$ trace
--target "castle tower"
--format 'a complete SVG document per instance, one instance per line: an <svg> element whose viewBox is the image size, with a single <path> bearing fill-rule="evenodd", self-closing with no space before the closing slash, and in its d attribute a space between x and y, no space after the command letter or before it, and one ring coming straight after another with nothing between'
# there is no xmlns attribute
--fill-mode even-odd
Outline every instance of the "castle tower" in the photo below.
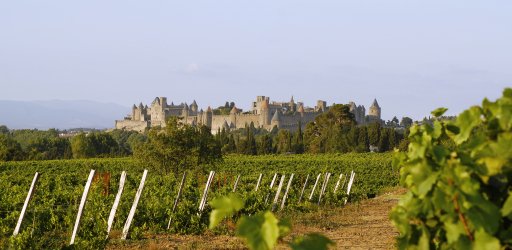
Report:
<svg viewBox="0 0 512 250"><path fill-rule="evenodd" d="M195 100L194 100L192 104L190 106L190 110L193 116L194 115L196 114L198 110L198 106Z"/></svg>
<svg viewBox="0 0 512 250"><path fill-rule="evenodd" d="M271 127L277 126L277 128L280 128L281 122L280 111L278 110L277 109L273 116L271 122Z"/></svg>
<svg viewBox="0 0 512 250"><path fill-rule="evenodd" d="M261 103L261 107L260 124L262 126L270 125L270 111L269 106L268 99L264 99Z"/></svg>
<svg viewBox="0 0 512 250"><path fill-rule="evenodd" d="M137 108L138 107L134 104L133 103L131 116L132 120L137 120L135 119Z"/></svg>
<svg viewBox="0 0 512 250"><path fill-rule="evenodd" d="M143 102L141 102L138 107L136 111L135 120L139 121L143 121L145 120L144 117L144 107L142 103Z"/></svg>
<svg viewBox="0 0 512 250"><path fill-rule="evenodd" d="M167 98L165 97L160 97L160 104L161 110L164 110L167 106Z"/></svg>
<svg viewBox="0 0 512 250"><path fill-rule="evenodd" d="M237 108L235 107L237 106L233 106L233 107L230 112L230 123L235 124L236 124L236 115L238 112Z"/></svg>
<svg viewBox="0 0 512 250"><path fill-rule="evenodd" d="M374 99L374 100L370 108L369 107L369 111L368 115L374 119L377 119L375 120L380 121L381 119L381 109L376 99Z"/></svg>
<svg viewBox="0 0 512 250"><path fill-rule="evenodd" d="M289 104L290 108L291 113L292 112L296 112L296 104L295 104L293 96L292 96Z"/></svg>
<svg viewBox="0 0 512 250"><path fill-rule="evenodd" d="M182 111L182 115L184 118L184 123L187 123L187 121L189 114L189 108L187 104L185 103L183 108Z"/></svg>
<svg viewBox="0 0 512 250"><path fill-rule="evenodd" d="M352 113L357 117L358 113L357 115L357 108L354 102L352 101L350 102L349 103L349 111Z"/></svg>
<svg viewBox="0 0 512 250"><path fill-rule="evenodd" d="M206 123L205 125L211 128L212 128L212 124L213 112L210 106L208 106L208 108L206 112Z"/></svg>
<svg viewBox="0 0 512 250"><path fill-rule="evenodd" d="M318 112L322 112L326 111L326 106L327 106L326 102L322 100L318 100L317 102L317 106L315 107L315 111Z"/></svg>
<svg viewBox="0 0 512 250"><path fill-rule="evenodd" d="M358 123L363 124L365 124L366 123L365 118L366 114L366 110L364 106L363 105L359 105L357 108L358 112Z"/></svg>
<svg viewBox="0 0 512 250"><path fill-rule="evenodd" d="M304 109L304 106L303 105L299 105L298 111L301 117L304 117L304 111L305 113Z"/></svg>
<svg viewBox="0 0 512 250"><path fill-rule="evenodd" d="M197 119L199 124L203 125L205 124L204 117L203 113L204 113L202 109L198 112Z"/></svg>

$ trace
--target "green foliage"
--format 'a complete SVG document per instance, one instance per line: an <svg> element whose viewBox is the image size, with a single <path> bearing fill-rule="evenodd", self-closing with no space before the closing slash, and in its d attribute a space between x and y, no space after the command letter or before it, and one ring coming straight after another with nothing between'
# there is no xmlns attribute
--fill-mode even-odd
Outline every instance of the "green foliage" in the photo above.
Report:
<svg viewBox="0 0 512 250"><path fill-rule="evenodd" d="M105 238L106 222L116 194L121 171L127 170L127 179L114 222L112 235L118 235L125 222L139 184L142 173L147 165L131 158L99 158L94 159L0 162L0 249L5 249L11 246L19 246L24 249L57 249L65 247L69 240L83 189L90 169L95 169L98 174L111 174L107 186L98 175L91 187L78 233L76 248L90 248L97 249L108 242ZM283 213L290 211L307 212L318 208L316 194L313 202L306 201L298 202L299 195L307 174L311 174L305 193L311 192L313 184L311 175L329 171L336 176L340 173L348 174L352 169L357 173L356 183L352 188L349 200L353 201L373 196L386 187L395 186L398 182L396 171L391 166L391 153L378 154L364 153L366 154L278 155L255 156L237 155L228 155L223 162L204 167L217 172L213 180L209 194L208 205L215 206L215 198L231 194L236 176L242 174L236 193L245 199L245 206L232 216L224 216L235 222L244 214L256 215L271 208L271 203L265 202L272 176L276 172L288 175L295 173L294 182L290 189ZM150 170L146 182L129 235L131 239L144 238L147 233L161 234L166 233L191 234L202 234L209 226L210 206L206 206L204 212L198 216L198 206L208 175L205 170L189 171L186 180L180 201L174 213L170 212L182 176L176 177L172 174L164 174ZM42 173L24 219L19 237L11 237L14 228L35 171ZM340 194L346 190L339 189L337 194L332 194L336 182L332 177L322 206L340 206L347 196ZM278 225L280 237L290 230L285 221L280 219ZM264 173L258 193L253 191L260 173ZM221 234L226 223L221 222L217 227ZM172 218L171 228L167 231L167 222Z"/></svg>
<svg viewBox="0 0 512 250"><path fill-rule="evenodd" d="M267 211L266 212L262 212L252 216L246 216L242 217L238 223L237 228L237 235L245 239L250 249L257 250L273 249L279 237L279 221L271 212Z"/></svg>
<svg viewBox="0 0 512 250"><path fill-rule="evenodd" d="M243 216L238 222L236 232L238 236L244 238L250 250L265 250L274 249L278 239L287 235L291 230L291 224L286 220L280 220L269 210L264 212L259 212L251 216ZM243 201L238 197L233 194L228 197L221 197L211 202L214 209L210 216L210 229L213 229L224 217L228 217L243 207ZM327 249L333 242L325 236L315 233L295 238L289 245L292 249L303 250L308 250Z"/></svg>
<svg viewBox="0 0 512 250"><path fill-rule="evenodd" d="M316 233L312 233L307 235L295 238L293 242L290 245L293 250L327 250L329 246L334 244L335 243L328 238L320 234Z"/></svg>
<svg viewBox="0 0 512 250"><path fill-rule="evenodd" d="M118 143L114 139L109 133L101 132L92 132L88 134L82 133L75 136L71 139L71 149L73 154L73 158L79 159L81 158L104 157L112 157L118 155L120 150Z"/></svg>
<svg viewBox="0 0 512 250"><path fill-rule="evenodd" d="M410 143L408 152L399 154L395 157L394 166L401 166L400 183L410 190L392 211L391 218L400 233L398 246L402 249L415 247L419 248L462 249L496 249L512 247L512 199L510 195L512 188L512 112L512 89L505 89L503 97L493 102L485 99L481 106L472 107L459 115L456 120L446 122L439 119L447 109L436 109L432 114L436 117L432 124L411 127L409 139Z"/></svg>
<svg viewBox="0 0 512 250"><path fill-rule="evenodd" d="M8 134L9 132L9 131L8 127L4 125L0 125L0 134Z"/></svg>
<svg viewBox="0 0 512 250"><path fill-rule="evenodd" d="M208 164L222 159L221 150L220 146L212 135L209 128L205 126L195 127L183 123L175 117L171 117L167 122L165 128L154 128L150 130L147 141L135 147L134 156L140 163L148 164L157 170L167 173L172 172L176 174L180 171L191 169L202 164Z"/></svg>
<svg viewBox="0 0 512 250"><path fill-rule="evenodd" d="M412 127L413 121L411 118L407 117L403 117L400 123L400 125L406 128L409 128L411 125Z"/></svg>
<svg viewBox="0 0 512 250"><path fill-rule="evenodd" d="M40 160L63 159L68 159L72 158L72 154L71 145L69 140L64 138L55 137L53 138L38 138L31 142L28 146L26 150L27 158L30 160Z"/></svg>
<svg viewBox="0 0 512 250"><path fill-rule="evenodd" d="M306 147L310 153L336 152L336 145L345 139L341 136L351 127L356 125L354 115L349 111L350 109L348 105L337 104L332 106L328 111L316 117L314 121L307 124L304 136Z"/></svg>
<svg viewBox="0 0 512 250"><path fill-rule="evenodd" d="M280 129L276 138L276 152L279 153L286 153L291 151L292 150L291 145L291 135L289 131L284 129Z"/></svg>
<svg viewBox="0 0 512 250"><path fill-rule="evenodd" d="M209 228L212 229L218 225L224 218L230 216L244 207L244 201L235 194L231 194L227 197L220 197L215 199L210 202L210 204L213 209L210 215L210 221Z"/></svg>
<svg viewBox="0 0 512 250"><path fill-rule="evenodd" d="M0 161L7 161L20 160L23 158L23 154L22 149L19 143L16 142L11 136L4 134L0 134Z"/></svg>

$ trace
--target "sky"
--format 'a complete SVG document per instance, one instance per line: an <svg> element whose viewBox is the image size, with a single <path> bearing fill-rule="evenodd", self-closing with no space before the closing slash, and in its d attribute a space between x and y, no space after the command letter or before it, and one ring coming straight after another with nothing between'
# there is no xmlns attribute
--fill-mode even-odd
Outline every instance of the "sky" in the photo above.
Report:
<svg viewBox="0 0 512 250"><path fill-rule="evenodd" d="M0 1L0 100L88 100L121 104L128 108L135 103L149 103L157 96L165 96L176 103L197 101L200 107L224 105L225 101L233 101L246 111L258 95L270 96L271 100L288 101L292 97L313 107L318 99L325 100L329 104L355 102L368 108L375 97L381 106L383 119L406 116L421 119L437 107L449 107L448 114L457 114L472 105L480 104L484 97L497 99L505 87L512 87L512 1L440 0L418 1L414 0L334 0L288 0L142 1Z"/></svg>

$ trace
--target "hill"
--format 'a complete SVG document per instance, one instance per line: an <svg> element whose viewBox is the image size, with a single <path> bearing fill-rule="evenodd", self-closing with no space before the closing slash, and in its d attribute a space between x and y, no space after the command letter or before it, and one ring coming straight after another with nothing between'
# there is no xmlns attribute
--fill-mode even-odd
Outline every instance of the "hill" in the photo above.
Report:
<svg viewBox="0 0 512 250"><path fill-rule="evenodd" d="M101 129L114 127L114 120L123 116L130 110L129 107L125 107L114 103L106 103L84 100L60 100L38 101L22 101L0 100L0 124L8 126L11 129L42 129L55 128L59 129L80 128L94 128Z"/></svg>

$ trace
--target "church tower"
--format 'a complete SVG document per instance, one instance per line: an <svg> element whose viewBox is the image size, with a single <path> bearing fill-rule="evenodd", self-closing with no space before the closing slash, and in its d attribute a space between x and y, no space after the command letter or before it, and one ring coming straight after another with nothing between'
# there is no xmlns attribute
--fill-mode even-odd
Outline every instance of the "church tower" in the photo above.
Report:
<svg viewBox="0 0 512 250"><path fill-rule="evenodd" d="M368 115L371 116L369 117L376 120L379 121L381 120L381 108L378 103L376 99L374 99L374 100L370 108L369 107L369 111Z"/></svg>

